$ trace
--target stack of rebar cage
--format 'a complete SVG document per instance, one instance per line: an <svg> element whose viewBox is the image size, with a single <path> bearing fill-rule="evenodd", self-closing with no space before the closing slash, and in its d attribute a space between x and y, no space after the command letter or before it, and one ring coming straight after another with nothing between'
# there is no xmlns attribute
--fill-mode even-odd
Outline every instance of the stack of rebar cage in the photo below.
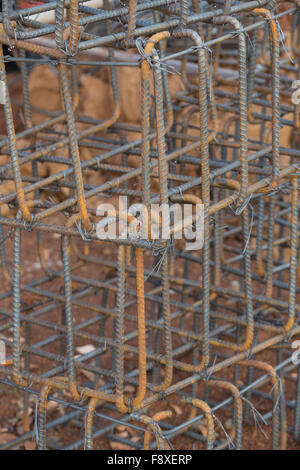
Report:
<svg viewBox="0 0 300 470"><path fill-rule="evenodd" d="M297 276L299 223L298 218L300 109L297 99L292 99L294 81L300 78L300 18L297 0L283 4L268 0L241 1L163 0L104 0L96 9L80 0L57 0L22 9L18 1L3 0L0 18L1 68L1 110L8 134L1 137L1 167L0 210L7 209L0 219L2 293L0 311L0 336L7 352L1 367L0 383L7 388L15 387L23 396L23 433L0 448L19 448L27 439L36 438L40 449L93 449L105 438L133 449L242 449L245 430L258 425L270 430L273 449L286 449L289 436L300 437L300 371L292 346L300 333ZM184 243L171 234L170 240L119 236L103 241L97 235L97 203L116 201L116 196L126 196L131 204L201 204L203 208L203 247L193 251L184 250ZM109 68L114 108L110 118L102 122L78 112L78 75L82 66L93 69ZM58 75L62 111L52 115L45 113L43 121L33 126L28 71L38 63L49 63ZM141 125L121 122L118 69L129 65L141 78ZM22 82L24 129L16 133L7 70L8 61L16 61ZM30 245L42 268L27 280L23 268L33 254L25 247ZM52 268L44 254L50 243L61 258L60 267ZM174 93L170 91L169 81L177 73L184 86ZM44 12L53 12L53 24L45 24L38 18ZM53 417L47 408L49 401L56 403L61 413ZM32 398L36 404L33 421L29 419ZM89 351L78 354L78 346L92 345ZM85 148L93 151L89 160L81 157ZM45 164L56 169L45 176L42 170ZM20 149L19 140L29 139L30 145ZM290 138L284 146L279 139L284 135ZM40 197L46 187L49 198ZM119 211L115 217L120 221L124 215ZM226 431L224 421L232 419ZM130 433L119 433L120 426Z"/></svg>

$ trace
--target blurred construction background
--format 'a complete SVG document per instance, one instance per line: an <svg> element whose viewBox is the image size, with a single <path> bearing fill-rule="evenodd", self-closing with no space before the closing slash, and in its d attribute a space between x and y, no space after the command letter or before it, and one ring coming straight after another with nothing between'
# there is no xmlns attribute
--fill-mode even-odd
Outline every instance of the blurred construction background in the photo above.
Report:
<svg viewBox="0 0 300 470"><path fill-rule="evenodd" d="M299 233L300 81L300 2L208 0L103 0L3 1L0 16L0 250L1 265L0 322L0 449L13 449L298 449L300 444L300 372L296 341L300 339ZM138 239L134 237L99 240L96 232L98 204L118 205L119 196L127 196L129 204L142 203L148 208L154 203L203 205L203 248L187 251L185 240L171 239ZM110 217L112 224L125 216L120 211Z"/></svg>

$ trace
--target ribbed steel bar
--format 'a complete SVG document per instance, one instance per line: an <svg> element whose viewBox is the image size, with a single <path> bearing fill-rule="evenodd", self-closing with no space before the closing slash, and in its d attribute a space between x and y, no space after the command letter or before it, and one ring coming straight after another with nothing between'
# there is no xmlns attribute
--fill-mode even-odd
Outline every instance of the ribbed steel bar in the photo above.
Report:
<svg viewBox="0 0 300 470"><path fill-rule="evenodd" d="M213 2L162 0L99 1L92 8L83 1L62 0L21 9L20 2L3 1L0 16L0 104L2 108L0 146L0 254L2 283L0 317L0 340L6 354L0 366L0 381L4 387L15 387L23 399L22 422L25 432L1 447L20 448L34 435L39 449L91 449L106 446L139 449L253 449L252 435L259 447L282 449L298 446L300 419L300 375L298 351L300 299L299 276L299 117L298 89L290 91L300 76L298 2L277 11L278 2L265 0L239 2L223 1ZM35 100L33 76L43 69L53 70L57 81L57 110ZM53 410L60 406L62 414L58 419ZM85 90L87 80L98 84ZM20 86L20 99L13 89ZM106 99L98 106L100 94Z"/></svg>

